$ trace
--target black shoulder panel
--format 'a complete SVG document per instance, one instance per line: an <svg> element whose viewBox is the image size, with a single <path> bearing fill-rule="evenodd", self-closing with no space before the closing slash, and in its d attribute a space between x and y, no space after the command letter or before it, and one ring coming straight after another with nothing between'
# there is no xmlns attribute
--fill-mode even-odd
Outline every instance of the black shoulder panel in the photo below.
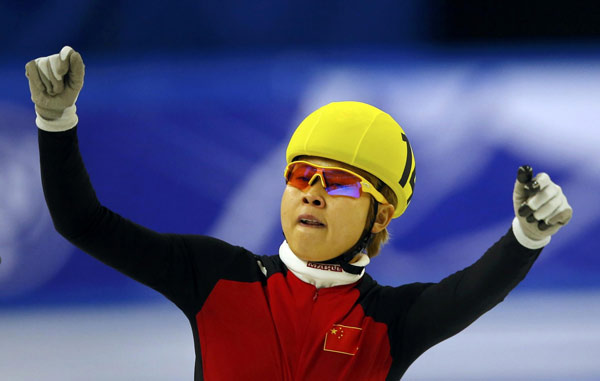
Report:
<svg viewBox="0 0 600 381"><path fill-rule="evenodd" d="M432 284L428 283L413 283L395 287L379 285L369 274L365 274L361 282L357 287L360 292L359 302L363 308L365 315L372 317L375 321L384 323L389 325L395 322L399 317L403 316L410 307L414 301L422 292L422 291Z"/></svg>
<svg viewBox="0 0 600 381"><path fill-rule="evenodd" d="M259 260L266 270L267 274L266 276L267 278L277 273L281 273L286 276L288 270L284 263L280 259L279 255L263 255L261 256L257 256L257 260Z"/></svg>
<svg viewBox="0 0 600 381"><path fill-rule="evenodd" d="M361 282L357 287L360 292L359 303L363 308L365 315L370 317L377 322L384 323L388 328L388 337L390 345L390 350L393 360L391 368L388 374L387 380L399 380L410 364L413 357L408 353L403 353L401 348L402 338L398 337L402 329L400 329L404 324L408 311L414 302L425 289L431 285L430 283L416 283L408 284L396 287L386 286L381 286L366 273Z"/></svg>

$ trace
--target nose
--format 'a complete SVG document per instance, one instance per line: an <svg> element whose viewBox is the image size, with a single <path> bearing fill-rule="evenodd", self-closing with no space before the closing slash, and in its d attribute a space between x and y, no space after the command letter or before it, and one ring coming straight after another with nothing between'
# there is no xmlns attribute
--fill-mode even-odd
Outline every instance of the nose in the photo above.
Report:
<svg viewBox="0 0 600 381"><path fill-rule="evenodd" d="M308 194L307 194L303 196L303 200L302 200L304 204L310 204L318 208L323 208L325 207L325 203L324 198L318 195Z"/></svg>
<svg viewBox="0 0 600 381"><path fill-rule="evenodd" d="M319 181L310 187L303 196L302 201L305 204L309 204L315 207L320 208L325 208L325 201L324 197L320 193L324 190Z"/></svg>

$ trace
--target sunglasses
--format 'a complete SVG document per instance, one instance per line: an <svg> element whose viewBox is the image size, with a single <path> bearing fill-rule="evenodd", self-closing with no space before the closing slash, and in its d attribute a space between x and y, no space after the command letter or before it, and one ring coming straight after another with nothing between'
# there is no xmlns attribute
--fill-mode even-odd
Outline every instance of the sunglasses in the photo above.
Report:
<svg viewBox="0 0 600 381"><path fill-rule="evenodd" d="M363 192L371 194L379 203L388 204L384 196L367 180L363 177L345 168L320 166L304 161L295 161L288 164L285 170L284 176L287 184L299 189L304 192L310 187L316 176L320 177L322 186L330 196L343 196L355 198L359 198Z"/></svg>

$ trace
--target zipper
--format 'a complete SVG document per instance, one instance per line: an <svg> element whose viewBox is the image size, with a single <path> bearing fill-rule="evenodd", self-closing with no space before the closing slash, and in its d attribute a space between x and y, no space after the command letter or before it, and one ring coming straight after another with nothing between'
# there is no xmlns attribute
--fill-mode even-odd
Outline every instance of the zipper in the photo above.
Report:
<svg viewBox="0 0 600 381"><path fill-rule="evenodd" d="M312 299L313 299L313 302L317 302L316 301L318 297L318 289L316 289Z"/></svg>

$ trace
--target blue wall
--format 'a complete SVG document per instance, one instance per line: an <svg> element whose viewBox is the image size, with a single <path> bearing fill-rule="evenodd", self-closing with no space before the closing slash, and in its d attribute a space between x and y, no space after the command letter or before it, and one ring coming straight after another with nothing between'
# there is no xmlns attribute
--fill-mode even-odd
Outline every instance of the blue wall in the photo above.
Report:
<svg viewBox="0 0 600 381"><path fill-rule="evenodd" d="M67 43L86 51L129 54L150 51L198 51L232 49L253 49L261 48L280 49L295 45L313 46L370 44L385 45L411 42L426 39L429 33L427 29L430 17L424 2L379 0L375 1L345 0L322 1L314 0L270 1L264 0L208 1L183 0L179 1L61 0L23 2L8 0L0 3L0 40L5 50L29 54L46 54L43 49Z"/></svg>

